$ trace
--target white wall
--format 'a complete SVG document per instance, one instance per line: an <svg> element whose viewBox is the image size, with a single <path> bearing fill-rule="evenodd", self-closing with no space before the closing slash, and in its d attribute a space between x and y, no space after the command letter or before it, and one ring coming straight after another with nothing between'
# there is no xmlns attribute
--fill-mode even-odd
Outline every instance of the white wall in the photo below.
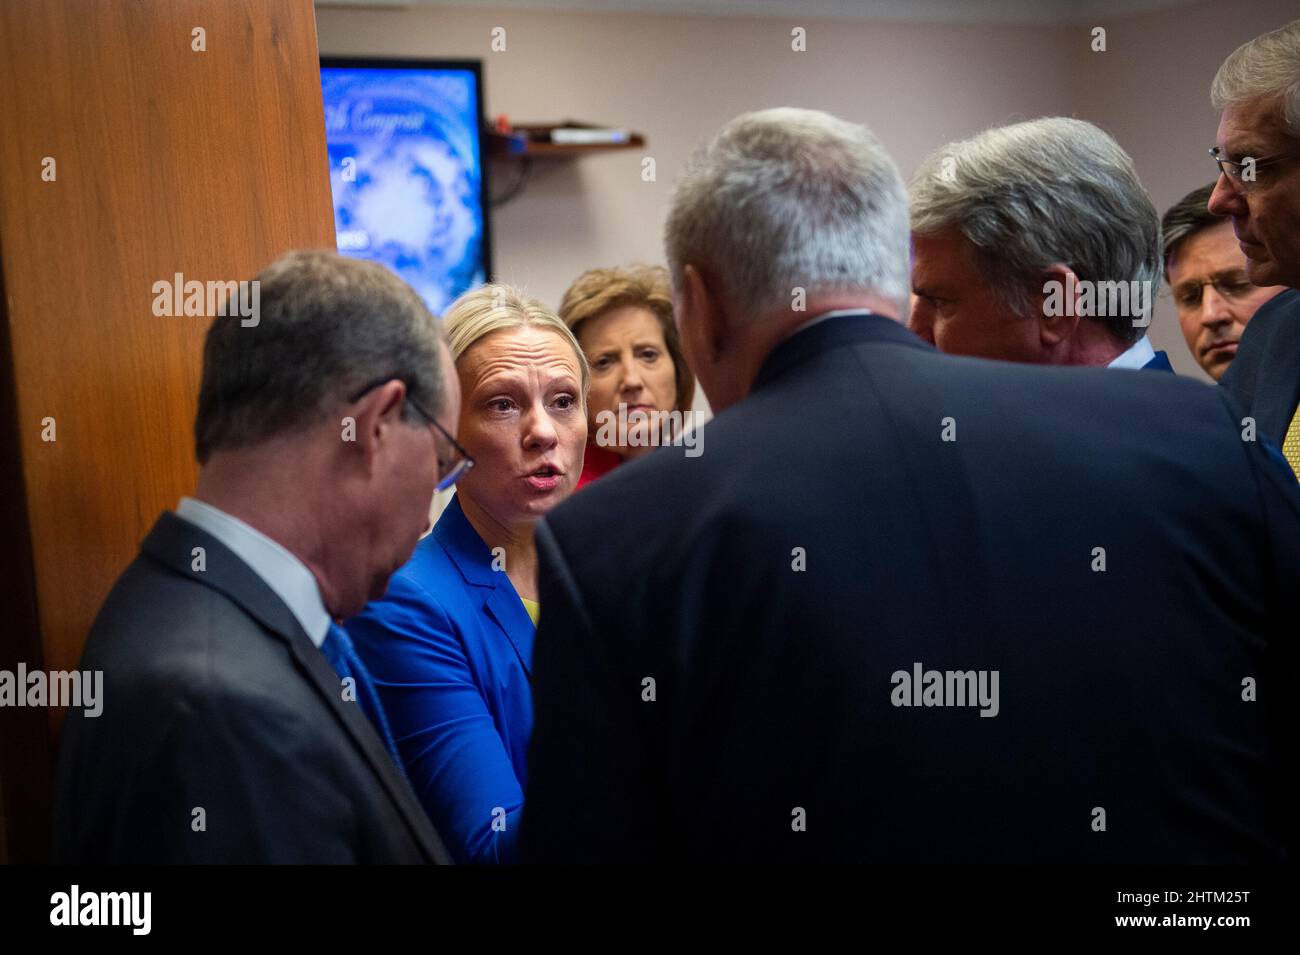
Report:
<svg viewBox="0 0 1300 955"><path fill-rule="evenodd" d="M1205 149L1213 143L1216 118L1208 106L1208 84L1218 64L1239 42L1295 17L1294 0L1264 0L1248 5L1211 2L1140 16L1102 18L1096 25L962 25L773 17L711 17L676 14L558 12L420 7L399 10L317 8L319 41L322 54L473 57L484 60L487 113L505 113L515 122L576 119L629 127L647 135L647 149L563 161L537 161L525 194L493 213L496 278L521 285L554 306L569 283L586 268L635 261L662 262L662 224L677 171L693 147L735 114L774 105L812 106L871 126L907 176L929 150L990 126L1045 115L1076 115L1108 128L1132 154L1160 210L1214 174ZM1179 372L1197 374L1167 302L1161 304L1149 333L1158 348L1166 348ZM1107 28L1107 52L1089 51L1093 26ZM791 51L791 27L807 30L807 52ZM641 181L641 159L656 158L657 182ZM491 30L505 27L507 51L491 51ZM494 163L498 184L512 170Z"/></svg>

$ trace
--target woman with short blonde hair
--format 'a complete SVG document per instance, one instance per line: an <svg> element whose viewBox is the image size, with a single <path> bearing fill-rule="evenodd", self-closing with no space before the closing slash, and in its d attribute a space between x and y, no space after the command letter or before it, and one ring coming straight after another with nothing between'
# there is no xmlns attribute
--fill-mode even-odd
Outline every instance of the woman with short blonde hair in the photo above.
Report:
<svg viewBox="0 0 1300 955"><path fill-rule="evenodd" d="M569 325L537 299L529 297L515 287L503 284L489 283L465 293L452 303L443 319L444 330L453 359L458 361L463 353L481 339L495 331L527 325L550 329L562 338L573 350L580 364L584 397L590 382L590 371L581 348Z"/></svg>
<svg viewBox="0 0 1300 955"><path fill-rule="evenodd" d="M537 522L573 491L582 468L587 423L584 398L591 379L582 350L567 325L542 304L510 286L490 284L460 296L450 307L443 322L462 391L457 440L475 462L458 481L456 494L409 562L391 578L387 594L346 625L377 684L405 770L429 815L458 862L495 863L515 861L526 777L526 747L532 726L531 673L532 648L538 614L534 529Z"/></svg>

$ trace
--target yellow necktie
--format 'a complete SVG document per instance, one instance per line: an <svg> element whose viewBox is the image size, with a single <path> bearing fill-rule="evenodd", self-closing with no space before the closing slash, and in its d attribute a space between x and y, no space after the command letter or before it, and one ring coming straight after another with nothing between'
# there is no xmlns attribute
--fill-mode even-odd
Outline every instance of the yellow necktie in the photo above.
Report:
<svg viewBox="0 0 1300 955"><path fill-rule="evenodd" d="M1282 448L1283 455L1299 479L1300 477L1300 409L1298 409L1291 421L1283 441Z"/></svg>

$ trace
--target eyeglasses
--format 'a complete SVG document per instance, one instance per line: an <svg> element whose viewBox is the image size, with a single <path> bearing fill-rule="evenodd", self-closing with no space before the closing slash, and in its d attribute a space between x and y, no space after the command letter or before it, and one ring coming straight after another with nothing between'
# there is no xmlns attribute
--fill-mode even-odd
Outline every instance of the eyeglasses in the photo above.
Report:
<svg viewBox="0 0 1300 955"><path fill-rule="evenodd" d="M436 487L439 492L455 484L475 463L465 448L429 413L410 396L410 385L406 380L395 375L387 375L371 381L348 398L348 403L353 403L374 389L393 380L402 382L407 388L406 401L414 411L428 422L452 447L455 455L451 463L446 465L440 456L438 462L440 472L445 470Z"/></svg>
<svg viewBox="0 0 1300 955"><path fill-rule="evenodd" d="M1244 188L1247 184L1255 182L1254 171L1263 167L1296 157L1299 153L1285 153L1263 158L1255 159L1249 157L1243 161L1235 161L1224 158L1222 147L1215 146L1208 149L1209 153L1223 175L1239 184ZM1245 178L1246 170L1250 170L1250 178Z"/></svg>
<svg viewBox="0 0 1300 955"><path fill-rule="evenodd" d="M1245 297L1257 288L1249 280L1244 272L1236 270L1219 274L1205 280L1191 280L1180 283L1171 289L1173 299L1181 307L1196 307L1203 297L1204 286L1211 285L1223 298L1236 299Z"/></svg>

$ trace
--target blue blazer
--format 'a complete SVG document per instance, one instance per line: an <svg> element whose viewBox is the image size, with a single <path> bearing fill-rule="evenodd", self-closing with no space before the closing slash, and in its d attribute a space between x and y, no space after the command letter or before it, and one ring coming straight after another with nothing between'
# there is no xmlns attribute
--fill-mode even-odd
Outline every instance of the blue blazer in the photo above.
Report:
<svg viewBox="0 0 1300 955"><path fill-rule="evenodd" d="M430 534L419 542L410 560L390 579L387 593L345 624L376 684L408 777L423 805L458 863L503 863L516 861L518 832L526 778L525 755L533 721L530 679L535 628L506 573L492 569L492 554L466 518L457 498L453 498Z"/></svg>

